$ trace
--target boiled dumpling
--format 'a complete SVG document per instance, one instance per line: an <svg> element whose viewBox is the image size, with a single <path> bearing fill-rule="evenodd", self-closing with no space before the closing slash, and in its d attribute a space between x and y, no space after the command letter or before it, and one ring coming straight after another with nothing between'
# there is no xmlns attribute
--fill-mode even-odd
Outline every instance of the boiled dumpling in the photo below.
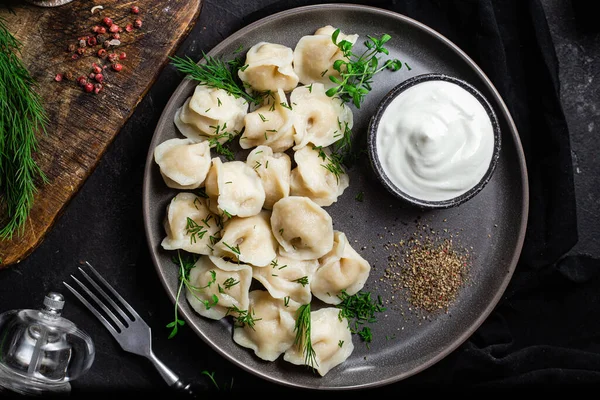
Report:
<svg viewBox="0 0 600 400"><path fill-rule="evenodd" d="M247 217L258 214L262 209L266 197L262 182L259 176L253 168L249 166L243 161L231 161L223 163L218 157L214 157L205 182L206 193L209 197L210 202L209 207L214 213L228 217L234 216Z"/></svg>
<svg viewBox="0 0 600 400"><path fill-rule="evenodd" d="M264 267L270 264L275 257L278 244L272 233L270 222L271 212L264 210L256 215L244 218L240 217L233 217L226 222L221 232L221 239L214 246L213 255L228 259L233 262L239 262L253 265L259 267Z"/></svg>
<svg viewBox="0 0 600 400"><path fill-rule="evenodd" d="M262 145L266 145L272 148L276 152L282 152L290 148L294 145L294 137L295 133L294 124L294 114L289 105L286 96L281 88L270 95L265 97L264 103L262 106L246 115L244 121L245 127L243 135L239 138L240 148L247 149Z"/></svg>
<svg viewBox="0 0 600 400"><path fill-rule="evenodd" d="M298 365L308 365L314 368L321 376L325 376L331 369L342 363L352 354L354 347L352 340L352 334L348 325L349 323L346 317L340 317L340 310L333 307L327 307L311 312L311 328L310 333L311 345L315 352L313 365L307 363L307 358L304 349L294 345L285 352L283 359L288 362Z"/></svg>
<svg viewBox="0 0 600 400"><path fill-rule="evenodd" d="M351 296L359 292L364 286L369 276L371 268L369 263L352 248L345 234L336 230L334 233L334 245L332 250L327 254L318 260L320 265L315 273L311 282L311 290L314 296L326 303L336 305L342 302L341 294L344 290L347 295Z"/></svg>
<svg viewBox="0 0 600 400"><path fill-rule="evenodd" d="M328 206L337 201L338 197L342 195L344 191L349 185L349 178L342 165L332 163L331 158L331 151L327 148L316 149L308 146L300 149L294 153L294 158L297 166L292 170L291 174L290 195L299 196L305 196L310 198L321 206Z"/></svg>
<svg viewBox="0 0 600 400"><path fill-rule="evenodd" d="M324 86L318 82L309 86L300 86L292 91L290 98L295 116L294 122L295 132L294 139L295 145L292 149L296 150L311 144L315 146L326 147L343 138L346 131L351 131L353 124L353 115L351 109L337 96L330 97L326 94Z"/></svg>
<svg viewBox="0 0 600 400"><path fill-rule="evenodd" d="M336 85L330 80L329 76L340 77L339 72L334 69L333 65L336 60L347 60L342 52L332 40L332 34L336 31L334 27L328 25L318 29L313 35L303 36L298 42L294 50L294 70L298 76L300 84L322 83L327 89ZM341 32L338 36L337 41L345 40L353 44L356 42L359 36L357 34L347 35Z"/></svg>
<svg viewBox="0 0 600 400"><path fill-rule="evenodd" d="M195 189L203 185L207 174L211 164L210 148L208 142L196 143L190 139L172 138L161 143L154 149L154 157L155 161L159 166L161 174L167 186L176 189Z"/></svg>
<svg viewBox="0 0 600 400"><path fill-rule="evenodd" d="M306 304L310 303L312 296L310 286L314 273L319 265L318 260L298 260L279 255L271 263L268 267L259 268L253 267L253 278L262 283L266 290L270 293L272 297L280 299L288 298L300 304Z"/></svg>
<svg viewBox="0 0 600 400"><path fill-rule="evenodd" d="M244 126L244 118L248 110L248 103L243 97L235 97L223 89L211 87L204 85L197 85L192 96L186 99L183 105L177 109L174 118L175 125L183 135L195 141L199 142L210 139L216 139L222 143L239 134Z"/></svg>
<svg viewBox="0 0 600 400"><path fill-rule="evenodd" d="M254 290L249 292L249 305L248 312L253 322L252 324L245 323L241 326L234 326L233 340L240 345L253 350L257 357L267 361L274 361L294 344L295 338L295 312L299 306L291 302L287 302L282 299L276 299L270 296L269 292L262 290Z"/></svg>
<svg viewBox="0 0 600 400"><path fill-rule="evenodd" d="M289 196L283 198L274 204L271 216L271 225L273 233L280 246L279 251L281 255L300 260L310 260L320 258L333 248L333 224L331 216L320 206L307 197L299 196Z"/></svg>
<svg viewBox="0 0 600 400"><path fill-rule="evenodd" d="M298 78L292 65L293 59L293 50L286 46L280 44L265 42L263 41L256 44L249 49L247 53L245 62L246 68L238 70L238 75L241 80L252 89L259 92L268 91L275 92L279 89L289 91L298 85Z"/></svg>
<svg viewBox="0 0 600 400"><path fill-rule="evenodd" d="M249 304L249 292L252 279L250 266L246 266L234 271L223 271L213 264L207 256L201 256L190 271L189 276L189 283L186 287L186 298L192 308L200 315L211 319L218 320L228 315L235 317L247 312Z"/></svg>
<svg viewBox="0 0 600 400"><path fill-rule="evenodd" d="M266 209L272 209L274 203L290 194L291 168L291 159L286 153L280 152L274 153L270 146L258 146L249 153L247 157L246 163L256 171L262 182L265 193L265 201L263 207Z"/></svg>
<svg viewBox="0 0 600 400"><path fill-rule="evenodd" d="M181 249L193 253L206 255L211 254L211 238L218 235L220 228L217 222L218 217L211 213L205 198L200 197L192 193L184 192L180 192L172 199L167 207L167 215L165 219L164 225L166 232L166 236L161 243L162 247L166 250L172 250Z"/></svg>

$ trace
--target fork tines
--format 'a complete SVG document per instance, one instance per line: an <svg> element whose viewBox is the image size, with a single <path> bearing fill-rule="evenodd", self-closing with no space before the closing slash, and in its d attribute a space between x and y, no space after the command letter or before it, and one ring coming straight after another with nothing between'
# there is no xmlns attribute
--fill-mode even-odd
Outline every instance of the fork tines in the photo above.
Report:
<svg viewBox="0 0 600 400"><path fill-rule="evenodd" d="M127 328L130 323L140 318L136 312L102 276L86 260L85 265L91 273L89 274L81 267L77 267L81 274L87 281L91 285L91 289L73 275L70 277L76 282L86 295L83 295L67 283L62 282L106 327L113 335L118 334ZM95 306L91 303L95 303L102 311L102 312ZM121 316L121 320L115 313L115 312ZM127 309L129 316L123 309ZM107 291L113 296L111 297L107 292Z"/></svg>

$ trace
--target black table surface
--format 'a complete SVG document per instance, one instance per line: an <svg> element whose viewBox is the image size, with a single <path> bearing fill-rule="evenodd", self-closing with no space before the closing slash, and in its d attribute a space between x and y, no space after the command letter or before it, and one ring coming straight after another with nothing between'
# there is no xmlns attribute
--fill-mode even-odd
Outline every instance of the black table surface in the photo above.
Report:
<svg viewBox="0 0 600 400"><path fill-rule="evenodd" d="M99 165L67 207L41 245L21 263L0 272L0 312L20 308L39 308L45 294L53 290L65 293L67 302L63 315L77 324L93 337L97 351L92 369L71 384L73 393L87 394L102 391L161 391L166 386L151 364L143 358L124 352L110 335L87 310L68 293L62 284L76 268L79 262L87 260L110 272L109 278L119 292L130 301L152 328L154 353L184 380L198 383L202 389L213 386L203 371L212 373L220 387L231 387L250 392L267 389L283 389L250 374L224 359L195 335L190 328L183 327L175 338L169 339L165 325L173 319L173 307L162 286L150 258L143 227L142 204L143 173L149 144L157 121L168 99L180 82L181 76L169 65L164 70L103 157ZM600 257L600 227L598 213L600 201L600 165L597 161L600 147L597 131L600 126L599 75L600 36L598 31L582 32L570 1L544 0L542 4L546 13L560 67L560 93L571 136L579 240L569 253L586 255ZM272 4L275 0L245 1L223 0L204 0L202 12L192 31L177 53L197 57L243 26L245 17ZM405 382L398 382L385 389L399 390ZM465 350L460 348L455 351L455 357ZM589 376L589 371L582 371L582 376ZM600 371L600 365L596 365L595 372Z"/></svg>

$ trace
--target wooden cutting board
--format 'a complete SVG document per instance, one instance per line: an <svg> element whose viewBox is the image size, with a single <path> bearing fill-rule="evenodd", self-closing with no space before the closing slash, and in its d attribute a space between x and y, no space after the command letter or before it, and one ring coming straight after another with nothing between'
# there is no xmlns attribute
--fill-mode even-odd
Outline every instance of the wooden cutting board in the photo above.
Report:
<svg viewBox="0 0 600 400"><path fill-rule="evenodd" d="M0 269L13 265L28 256L41 242L67 204L93 170L108 147L169 61L168 57L172 55L191 29L201 11L202 0L138 0L125 2L116 0L76 0L57 7L40 7L21 1L0 7L0 17L5 19L9 30L22 42L22 59L36 81L50 120L46 135L40 134L36 161L48 178L47 183L41 183L23 233L8 240L0 240ZM68 49L71 44L79 46L78 38L97 35L91 31L95 25L102 26L103 17L109 17L124 30L120 34L120 45L109 48L107 52L126 53L126 58L119 61L123 67L120 72L112 71L109 60L98 57L97 52L103 45L86 46L84 55ZM82 75L89 76L93 63L109 66L103 72L104 80L102 89L98 94L85 92L75 81L55 81L55 75L70 71L75 79ZM134 24L136 18L142 21L141 27L129 31L125 29L128 23ZM140 11L137 15L131 12L131 5L137 5Z"/></svg>

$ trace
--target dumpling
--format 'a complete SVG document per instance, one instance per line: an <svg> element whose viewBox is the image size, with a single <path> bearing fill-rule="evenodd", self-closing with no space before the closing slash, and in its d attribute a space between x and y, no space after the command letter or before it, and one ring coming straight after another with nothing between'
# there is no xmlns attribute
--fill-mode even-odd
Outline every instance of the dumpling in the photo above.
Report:
<svg viewBox="0 0 600 400"><path fill-rule="evenodd" d="M154 160L158 164L165 183L168 187L176 189L195 189L203 185L211 163L210 147L207 141L199 143L194 142L190 139L172 138L161 143L154 149Z"/></svg>
<svg viewBox="0 0 600 400"><path fill-rule="evenodd" d="M250 152L247 157L246 163L256 171L262 182L265 193L265 200L263 208L271 210L274 203L290 194L291 170L291 159L286 153L280 152L274 153L270 147L262 145L257 147Z"/></svg>
<svg viewBox="0 0 600 400"><path fill-rule="evenodd" d="M248 103L243 97L236 98L225 90L204 85L197 85L192 96L186 99L183 105L177 109L174 118L175 125L183 135L197 142L204 141L213 138L224 144L231 136L237 136L242 130L244 126L244 118L248 110Z"/></svg>
<svg viewBox="0 0 600 400"><path fill-rule="evenodd" d="M240 148L247 149L262 145L266 145L272 148L276 152L282 152L290 148L294 145L294 137L295 133L294 124L294 114L289 105L286 96L281 88L270 95L265 97L264 104L257 109L247 114L244 119L245 130L239 140Z"/></svg>
<svg viewBox="0 0 600 400"><path fill-rule="evenodd" d="M315 352L313 365L308 364L304 349L294 345L285 351L283 359L288 362L298 365L308 365L315 368L320 375L324 376L333 368L341 364L352 354L354 347L352 340L352 334L348 325L349 323L346 317L339 318L340 310L334 307L327 307L311 312L311 328L310 332L311 344Z"/></svg>
<svg viewBox="0 0 600 400"><path fill-rule="evenodd" d="M214 243L214 237L218 236L219 232L221 228L217 222L218 216L214 215L209 209L206 199L189 192L181 192L174 196L167 207L167 215L164 222L166 236L161 243L162 247L166 250L172 250L181 249L192 253L208 255L212 252L211 247Z"/></svg>
<svg viewBox="0 0 600 400"><path fill-rule="evenodd" d="M256 215L248 217L233 217L226 222L221 232L221 239L214 246L213 255L228 259L233 262L239 262L253 265L259 267L264 267L270 264L272 260L276 257L276 251L278 247L278 243L273 236L270 223L271 212L264 210Z"/></svg>
<svg viewBox="0 0 600 400"><path fill-rule="evenodd" d="M263 41L256 44L249 49L246 55L245 64L247 67L238 71L239 78L252 89L259 92L268 91L276 92L279 88L285 91L290 91L297 86L299 79L295 72L292 64L293 60L293 50L286 46L280 44L265 42Z"/></svg>
<svg viewBox="0 0 600 400"><path fill-rule="evenodd" d="M321 207L309 198L301 196L289 196L283 198L274 204L271 216L271 226L274 235L279 244L279 253L284 256L299 260L310 260L319 258L328 253L333 248L333 224L331 216Z"/></svg>
<svg viewBox="0 0 600 400"><path fill-rule="evenodd" d="M189 285L186 285L186 298L191 307L200 315L211 319L218 320L229 315L236 317L242 315L247 312L249 304L249 292L252 279L251 267L247 266L234 271L224 271L215 266L207 256L201 256L190 271L189 276Z"/></svg>
<svg viewBox="0 0 600 400"><path fill-rule="evenodd" d="M295 338L295 319L294 315L298 307L292 302L286 302L282 299L274 299L266 290L254 290L249 292L249 303L248 314L253 322L250 324L246 323L241 326L234 326L233 339L239 345L253 350L258 357L266 361L274 361L294 344Z"/></svg>
<svg viewBox="0 0 600 400"><path fill-rule="evenodd" d="M298 76L301 84L308 85L312 83L322 83L327 89L336 85L330 80L329 76L340 77L340 73L333 68L333 63L337 60L345 59L344 54L332 40L332 35L336 29L329 25L320 28L312 35L302 36L296 45L293 54L294 70ZM357 42L358 34L347 35L340 32L337 41L345 40L353 44Z"/></svg>
<svg viewBox="0 0 600 400"><path fill-rule="evenodd" d="M353 126L353 114L350 108L337 96L330 97L326 94L324 86L318 82L308 86L300 86L293 90L290 97L290 101L295 115L294 122L295 133L294 138L295 145L292 149L297 150L310 144L316 146L326 147L343 138L346 130L351 130Z"/></svg>
<svg viewBox="0 0 600 400"><path fill-rule="evenodd" d="M210 202L209 206L212 211L218 215L246 217L252 216L258 214L262 209L266 196L261 179L255 170L249 166L243 161L230 161L223 163L218 157L212 158L212 164L207 175L205 182L206 193L209 197Z"/></svg>
<svg viewBox="0 0 600 400"><path fill-rule="evenodd" d="M270 294L273 298L283 299L288 298L300 304L306 304L310 303L312 296L310 286L315 272L319 265L318 260L298 260L279 255L274 258L268 267L259 268L253 267L253 278L260 282Z"/></svg>
<svg viewBox="0 0 600 400"><path fill-rule="evenodd" d="M311 290L314 296L326 303L336 305L342 303L341 294L344 290L350 296L359 292L364 286L369 276L371 268L369 263L352 248L345 234L336 230L334 233L334 245L332 250L327 254L318 260L320 265L315 273L311 282Z"/></svg>
<svg viewBox="0 0 600 400"><path fill-rule="evenodd" d="M342 195L344 191L349 185L349 178L343 166L339 164L334 164L331 160L331 151L327 148L316 149L308 146L297 150L294 154L294 159L297 165L291 172L290 195L297 196L305 196L310 198L321 206L328 206L337 201L338 197Z"/></svg>

